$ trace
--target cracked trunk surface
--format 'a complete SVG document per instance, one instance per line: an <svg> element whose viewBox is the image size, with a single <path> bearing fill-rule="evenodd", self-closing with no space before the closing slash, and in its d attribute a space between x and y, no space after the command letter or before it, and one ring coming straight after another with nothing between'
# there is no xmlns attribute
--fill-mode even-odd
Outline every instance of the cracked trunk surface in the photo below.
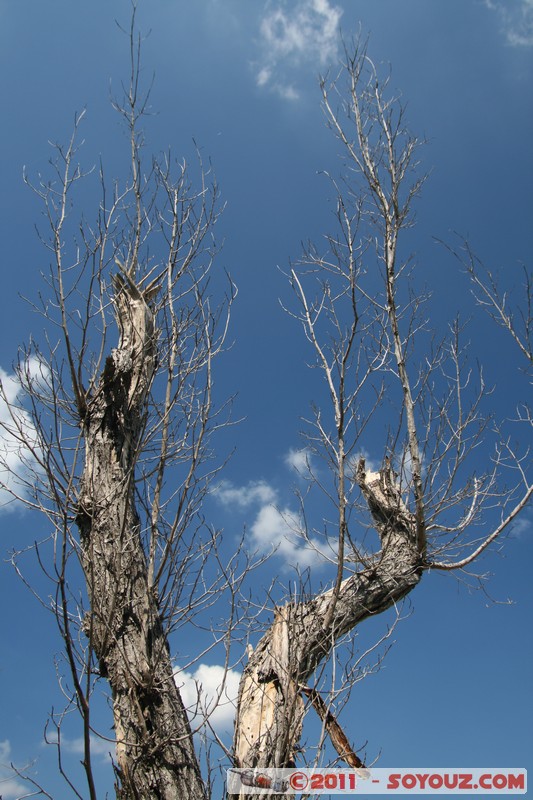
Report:
<svg viewBox="0 0 533 800"><path fill-rule="evenodd" d="M235 765L240 768L293 767L303 723L304 706L300 690L322 661L328 657L336 641L365 619L386 610L405 596L418 584L422 573L415 516L408 511L392 479L389 465L378 473L366 473L362 461L357 478L381 540L381 550L370 566L344 580L337 594L330 590L308 601L290 603L276 609L273 624L257 645L244 671L240 686L234 743Z"/></svg>
<svg viewBox="0 0 533 800"><path fill-rule="evenodd" d="M78 519L82 557L91 609L84 626L104 676L111 686L116 741L117 798L124 800L204 798L205 792L193 746L189 721L174 680L169 650L160 617L156 591L149 585L147 563L141 538L140 521L135 505L134 476L137 452L145 421L145 401L154 375L155 335L152 313L142 293L130 279L119 275L115 279L115 304L120 333L119 345L108 358L96 392L89 404L83 421L85 438L85 465L81 485Z"/></svg>

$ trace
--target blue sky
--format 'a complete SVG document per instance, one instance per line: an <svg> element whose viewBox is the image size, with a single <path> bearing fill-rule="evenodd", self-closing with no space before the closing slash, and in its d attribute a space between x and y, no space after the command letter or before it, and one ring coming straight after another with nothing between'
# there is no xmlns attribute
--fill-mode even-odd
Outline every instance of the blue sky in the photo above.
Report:
<svg viewBox="0 0 533 800"><path fill-rule="evenodd" d="M452 230L468 237L475 251L511 288L519 286L521 266L532 253L533 117L533 3L529 0L290 0L140 0L139 26L148 32L143 55L146 79L156 74L146 140L155 153L170 146L175 156L193 158L193 138L213 164L226 206L217 235L225 244L217 263L229 270L239 289L230 331L234 344L218 369L219 396L236 394L235 416L244 420L219 439L221 455L235 448L218 495L208 508L214 523L224 527L229 550L246 525L248 543L267 550L276 541L280 550L257 580L266 586L272 572L290 581L285 563L296 558L326 582L329 576L284 537L283 518L296 512L292 488L298 481L301 419L320 392L301 331L282 310L278 299L291 295L282 270L301 253L301 241L320 237L332 227L332 190L320 172L339 170L337 145L324 123L316 77L338 61L340 26L347 38L360 29L370 36L369 50L376 63L392 64L394 82L406 100L411 130L427 139L422 168L432 173L416 208L418 224L408 235L408 246L416 252L422 283L433 289L432 321L442 328L458 311L471 316L472 361L483 360L499 416L511 416L524 384L514 376L514 357L503 336L473 309L468 282L455 261L432 238L452 239ZM356 685L345 719L346 731L357 746L366 742L369 760L381 755L379 766L533 767L532 592L530 570L533 545L530 512L507 538L502 553L490 552L479 567L493 575L486 587L495 602L449 575L429 574L408 601L382 671ZM23 164L31 176L46 172L52 142L68 140L75 112L87 107L82 158L89 167L101 157L109 175L123 170L125 139L108 99L127 73L127 43L113 20L128 24L129 3L125 1L0 0L0 93L3 122L0 131L2 270L0 367L8 378L19 345L40 331L40 320L19 297L40 291L39 274L48 262L33 230L42 211L22 180ZM67 797L55 775L52 748L43 747L43 729L50 706L61 707L53 659L60 646L52 618L40 607L4 561L10 550L46 534L46 522L12 506L0 512L0 791L5 800L20 797L20 783L2 764L35 762L35 769L54 797ZM183 677L192 703L191 675L215 685L219 677L216 653ZM361 631L361 649L383 632L385 621ZM74 765L78 734L73 723L67 744ZM113 781L102 757L100 786L110 788ZM80 202L88 214L94 195L90 182ZM221 728L231 723L229 707L218 715ZM364 447L375 458L370 441Z"/></svg>

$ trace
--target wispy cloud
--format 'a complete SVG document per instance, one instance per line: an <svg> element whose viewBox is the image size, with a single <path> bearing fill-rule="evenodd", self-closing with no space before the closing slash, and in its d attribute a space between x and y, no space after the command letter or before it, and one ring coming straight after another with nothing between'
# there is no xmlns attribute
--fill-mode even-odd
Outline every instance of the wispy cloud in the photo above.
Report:
<svg viewBox="0 0 533 800"><path fill-rule="evenodd" d="M110 754L114 754L115 750L115 742L101 738L95 735L91 735L90 739L91 749L91 755L94 757L99 757L107 761ZM85 752L85 741L83 737L79 737L70 739L63 734L61 736L61 747L62 751L75 755L84 756ZM48 739L48 743L54 740Z"/></svg>
<svg viewBox="0 0 533 800"><path fill-rule="evenodd" d="M299 513L281 501L279 491L265 481L250 481L244 486L236 486L228 481L223 481L214 492L214 497L228 510L234 512L248 511L252 516L252 522L248 524L248 540L251 548L264 555L274 553L282 559L287 567L297 566L304 568L321 563L332 556L331 548L323 541L307 535L304 523ZM290 449L284 458L285 463L291 470L305 471L309 463L310 455L307 450Z"/></svg>
<svg viewBox="0 0 533 800"><path fill-rule="evenodd" d="M516 46L533 46L533 0L485 0L486 6L499 14L502 24L502 29L509 44Z"/></svg>
<svg viewBox="0 0 533 800"><path fill-rule="evenodd" d="M295 449L291 448L284 459L286 465L300 474L305 474L311 465L312 454L307 448L299 449Z"/></svg>
<svg viewBox="0 0 533 800"><path fill-rule="evenodd" d="M297 559L298 563L307 562L310 554L306 554L301 545L298 535L301 524L296 514L290 508L279 508L273 505L264 505L260 509L250 529L251 538L254 546L261 552L266 553L275 550L277 554L285 559Z"/></svg>
<svg viewBox="0 0 533 800"><path fill-rule="evenodd" d="M287 100L296 100L300 96L296 84L298 71L305 67L324 68L337 57L339 42L339 24L343 11L328 0L299 0L295 3L289 3L284 0L268 3L260 25L259 57L255 65L257 86L274 91Z"/></svg>
<svg viewBox="0 0 533 800"><path fill-rule="evenodd" d="M220 665L214 665L200 664L194 673L176 670L174 677L190 719L193 728L203 725L207 717L211 726L220 734L232 729L236 706L240 677L240 673L235 670L227 669Z"/></svg>
<svg viewBox="0 0 533 800"><path fill-rule="evenodd" d="M241 509L245 509L256 503L269 503L274 501L276 494L273 488L268 485L265 481L252 481L243 486L237 487L228 481L223 481L214 489L214 494L217 500L227 507L237 507Z"/></svg>
<svg viewBox="0 0 533 800"><path fill-rule="evenodd" d="M533 515L528 510L524 510L512 523L511 529L512 533L516 538L521 539L531 535L531 531L533 530Z"/></svg>
<svg viewBox="0 0 533 800"><path fill-rule="evenodd" d="M29 414L21 405L23 390L19 376L13 373L8 373L0 367L0 511L12 510L16 505L13 501L15 496L24 497L26 493L28 480L36 465L34 456L37 446L37 435ZM43 388L47 380L47 372L37 359L31 358L23 365L25 381L33 382L38 390Z"/></svg>
<svg viewBox="0 0 533 800"><path fill-rule="evenodd" d="M3 800L14 800L22 796L26 796L28 789L21 781L17 779L16 775L11 767L12 760L11 751L11 745L8 739L0 742L0 797Z"/></svg>

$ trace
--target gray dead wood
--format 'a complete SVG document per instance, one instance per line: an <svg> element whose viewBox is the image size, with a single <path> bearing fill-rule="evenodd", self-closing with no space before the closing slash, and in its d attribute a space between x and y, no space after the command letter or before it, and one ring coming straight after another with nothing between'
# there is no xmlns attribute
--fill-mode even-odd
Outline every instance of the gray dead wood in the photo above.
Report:
<svg viewBox="0 0 533 800"><path fill-rule="evenodd" d="M94 396L88 404L84 421L85 461L77 522L80 532L82 559L92 611L85 621L85 628L103 674L111 685L116 744L117 797L121 800L170 800L206 797L194 749L189 721L174 680L171 661L155 592L149 588L146 556L142 544L139 517L135 505L134 466L145 419L145 404L154 374L156 338L152 312L142 292L129 276L116 275L114 280L116 313L120 334L119 345L107 359Z"/></svg>

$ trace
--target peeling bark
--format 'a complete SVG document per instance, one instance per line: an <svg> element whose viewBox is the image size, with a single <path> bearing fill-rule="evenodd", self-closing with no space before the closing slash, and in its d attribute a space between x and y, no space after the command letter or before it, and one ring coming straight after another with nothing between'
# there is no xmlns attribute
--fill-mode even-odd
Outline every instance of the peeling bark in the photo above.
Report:
<svg viewBox="0 0 533 800"><path fill-rule="evenodd" d="M147 566L134 495L135 465L145 417L145 403L154 374L156 334L152 312L143 294L127 273L121 273L114 278L116 314L120 332L119 344L106 361L95 395L88 404L84 420L85 460L77 521L80 532L82 560L92 612L85 621L85 628L103 675L111 685L116 739L117 797L123 800L144 800L206 797L194 749L189 721L174 680L170 655L159 612L157 595L149 588Z"/></svg>
<svg viewBox="0 0 533 800"><path fill-rule="evenodd" d="M365 619L386 610L399 601L418 584L422 573L420 553L417 544L417 529L415 516L405 506L388 463L379 473L367 472L361 459L356 477L367 503L381 541L381 550L369 567L343 580L337 592L330 590L308 601L289 603L276 610L273 624L257 645L244 671L240 686L234 744L235 763L238 768L271 767L291 767L294 763L294 755L301 734L304 710L299 687L307 682L318 666L330 653L336 641Z"/></svg>

